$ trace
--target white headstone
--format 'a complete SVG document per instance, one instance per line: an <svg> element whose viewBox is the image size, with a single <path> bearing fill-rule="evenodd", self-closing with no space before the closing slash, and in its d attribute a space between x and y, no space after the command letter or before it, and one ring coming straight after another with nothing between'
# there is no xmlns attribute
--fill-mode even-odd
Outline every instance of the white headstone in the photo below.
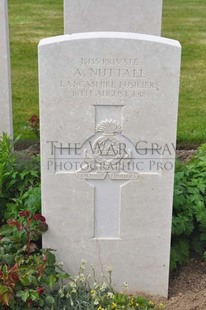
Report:
<svg viewBox="0 0 206 310"><path fill-rule="evenodd" d="M167 296L168 285L173 190L174 166L181 48L177 41L146 35L127 33L115 33L105 32L68 35L42 40L39 47L39 71L41 130L42 186L42 206L49 225L49 230L45 235L43 242L45 247L57 249L58 258L63 261L67 270L71 273L77 274L82 258L95 266L97 274L101 274L108 266L112 267L113 286L117 290L122 290L122 282L128 282L130 292L142 292Z"/></svg>
<svg viewBox="0 0 206 310"><path fill-rule="evenodd" d="M0 60L0 136L4 132L12 137L13 133L12 114L12 110L11 87L10 64L9 36L8 25L8 7L7 0L1 0L0 3Z"/></svg>
<svg viewBox="0 0 206 310"><path fill-rule="evenodd" d="M156 35L161 35L162 5L162 0L74 0L64 0L64 33L68 34L85 32L106 31L129 32L142 33Z"/></svg>

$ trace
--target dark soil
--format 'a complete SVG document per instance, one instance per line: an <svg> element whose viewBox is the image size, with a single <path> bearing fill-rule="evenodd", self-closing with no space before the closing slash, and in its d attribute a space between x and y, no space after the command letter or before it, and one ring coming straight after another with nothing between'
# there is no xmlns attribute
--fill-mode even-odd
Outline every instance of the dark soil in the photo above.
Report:
<svg viewBox="0 0 206 310"><path fill-rule="evenodd" d="M198 258L193 258L188 265L180 268L177 272L172 275L170 282L169 297L169 301L163 301L165 306L164 310L206 310L206 262L205 262Z"/></svg>
<svg viewBox="0 0 206 310"><path fill-rule="evenodd" d="M190 150L177 150L176 153L176 157L180 159L180 161L185 162L189 161L197 152L197 150L196 149L192 149Z"/></svg>

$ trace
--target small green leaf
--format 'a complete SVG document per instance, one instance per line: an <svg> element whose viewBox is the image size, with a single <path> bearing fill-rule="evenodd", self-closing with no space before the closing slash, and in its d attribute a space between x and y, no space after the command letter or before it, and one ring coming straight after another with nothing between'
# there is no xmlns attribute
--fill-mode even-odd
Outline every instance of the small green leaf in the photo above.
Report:
<svg viewBox="0 0 206 310"><path fill-rule="evenodd" d="M49 305L54 305L55 303L55 299L51 296L47 296L46 299L46 303Z"/></svg>
<svg viewBox="0 0 206 310"><path fill-rule="evenodd" d="M23 276L21 277L20 278L20 282L25 286L29 286L32 282L29 276Z"/></svg>
<svg viewBox="0 0 206 310"><path fill-rule="evenodd" d="M37 301L39 298L39 294L35 291L30 291L30 297L32 300L33 301Z"/></svg>
<svg viewBox="0 0 206 310"><path fill-rule="evenodd" d="M57 280L56 276L53 274L52 273L49 277L49 285L50 289L52 289Z"/></svg>
<svg viewBox="0 0 206 310"><path fill-rule="evenodd" d="M52 253L48 251L46 254L47 256L48 261L48 265L53 266L55 264L56 260L55 255Z"/></svg>
<svg viewBox="0 0 206 310"><path fill-rule="evenodd" d="M29 291L20 291L16 293L16 296L21 298L25 303L27 300L30 296L30 295Z"/></svg>

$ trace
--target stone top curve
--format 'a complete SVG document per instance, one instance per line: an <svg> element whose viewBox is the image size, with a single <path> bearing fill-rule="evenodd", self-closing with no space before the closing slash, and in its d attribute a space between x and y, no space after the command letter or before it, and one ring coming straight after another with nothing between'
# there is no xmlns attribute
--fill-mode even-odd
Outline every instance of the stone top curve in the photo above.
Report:
<svg viewBox="0 0 206 310"><path fill-rule="evenodd" d="M95 39L123 39L145 41L149 41L153 43L157 43L162 44L173 46L179 48L181 48L181 43L180 45L179 41L162 37L151 35L135 33L123 32L88 32L84 33L78 33L70 35L64 35L51 37L43 39L39 42L39 47L52 44L70 41L80 40Z"/></svg>

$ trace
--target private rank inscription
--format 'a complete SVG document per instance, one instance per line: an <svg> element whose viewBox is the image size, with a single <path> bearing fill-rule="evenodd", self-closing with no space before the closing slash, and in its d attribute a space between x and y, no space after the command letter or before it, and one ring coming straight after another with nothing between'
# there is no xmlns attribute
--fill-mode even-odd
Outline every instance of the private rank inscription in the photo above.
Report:
<svg viewBox="0 0 206 310"><path fill-rule="evenodd" d="M108 58L82 58L79 62L79 66L71 70L71 75L66 79L60 81L60 87L63 89L68 89L72 97L120 97L118 98L127 97L147 97L158 93L160 89L159 81L156 80L155 77L150 77L144 68L144 66L138 58L133 59L117 58L112 59Z"/></svg>

